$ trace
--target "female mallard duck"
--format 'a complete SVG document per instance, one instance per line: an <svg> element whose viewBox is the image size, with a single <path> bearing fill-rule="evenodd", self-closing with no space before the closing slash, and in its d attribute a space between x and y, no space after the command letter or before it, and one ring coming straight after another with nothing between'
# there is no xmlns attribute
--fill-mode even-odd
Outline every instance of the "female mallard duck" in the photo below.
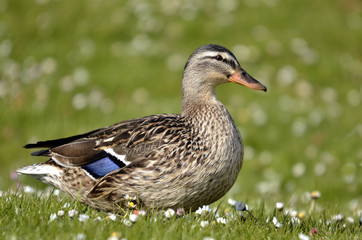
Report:
<svg viewBox="0 0 362 240"><path fill-rule="evenodd" d="M144 207L154 209L182 207L186 209L194 210L203 205L210 204L219 199L232 187L242 166L243 150L241 136L225 106L215 97L215 87L220 84L230 82L241 84L253 89L266 91L266 87L254 79L241 67L232 52L222 46L214 45L203 45L194 51L187 61L184 71L182 85L182 115L170 114L155 115L121 122L114 125L71 137L28 144L24 148L47 148L33 153L31 155L50 157L49 161L17 169L18 173L27 174L61 189L80 201L95 208L107 211L121 211L129 206L131 198L140 208Z"/></svg>

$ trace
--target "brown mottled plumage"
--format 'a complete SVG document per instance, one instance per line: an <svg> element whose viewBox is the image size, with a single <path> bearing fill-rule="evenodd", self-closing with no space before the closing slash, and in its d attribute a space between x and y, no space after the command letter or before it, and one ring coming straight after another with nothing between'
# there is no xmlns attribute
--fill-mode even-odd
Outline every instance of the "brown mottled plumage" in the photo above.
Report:
<svg viewBox="0 0 362 240"><path fill-rule="evenodd" d="M172 208L183 207L187 209L195 210L200 206L212 203L222 197L233 185L242 166L243 152L242 140L239 132L226 108L215 97L215 87L221 83L234 82L254 89L267 91L265 87L254 79L243 70L233 54L225 48L217 45L205 45L195 50L186 63L182 84L183 98L182 115L168 114L156 115L121 122L111 126L72 137L29 144L25 148L47 148L33 153L31 155L51 157L47 162L24 167L18 170L19 173L29 174L66 192L84 203L101 210L122 212L134 198L138 207L157 208Z"/></svg>

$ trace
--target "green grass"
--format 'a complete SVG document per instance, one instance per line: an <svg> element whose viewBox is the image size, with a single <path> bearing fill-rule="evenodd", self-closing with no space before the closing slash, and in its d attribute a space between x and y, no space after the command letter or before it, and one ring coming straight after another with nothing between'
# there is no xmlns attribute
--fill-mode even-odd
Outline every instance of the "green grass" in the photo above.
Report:
<svg viewBox="0 0 362 240"><path fill-rule="evenodd" d="M234 221L225 226L216 224L200 230L199 218L191 216L154 223L143 219L129 227L123 226L120 221L95 223L92 219L85 223L65 218L48 223L50 214L58 211L67 201L80 212L93 216L107 216L74 202L65 196L39 198L32 195L2 195L0 203L2 238L24 235L31 239L52 237L68 239L84 232L89 240L94 236L104 239L116 232L129 239L148 238L190 238L201 239L207 235L216 239L231 238L298 239L298 232L309 234L311 227L316 227L321 235L312 238L351 239L361 236L357 224L362 208L362 171L362 108L362 27L361 6L357 0L341 1L266 1L262 0L226 1L161 1L102 1L2 0L0 4L0 189L4 192L18 184L10 177L15 169L42 160L29 157L29 151L20 148L28 142L69 136L112 124L119 121L159 113L179 113L181 108L181 80L183 67L190 53L203 43L215 43L223 45L232 50L249 73L268 87L268 93L262 93L231 84L220 86L217 90L218 97L228 108L243 136L246 154L243 168L235 185L222 201L221 212L228 207L226 203L229 197L246 202L252 207L257 220ZM301 224L291 229L285 224L279 230L264 221L272 217L276 202L284 202L287 207L308 212L311 203L304 201L305 193L317 190L323 193L315 212L303 220ZM355 225L339 223L329 229L325 222L338 213L354 218ZM33 186L41 191L45 185L27 177L20 177L21 184Z"/></svg>
<svg viewBox="0 0 362 240"><path fill-rule="evenodd" d="M243 217L232 207L223 202L218 203L219 209L202 215L193 212L177 218L177 214L167 218L163 212L155 213L150 213L145 216L139 216L137 222L131 223L129 219L129 213L125 216L118 216L112 220L108 214L86 207L63 195L57 196L49 192L41 192L40 196L29 193L3 193L0 203L1 211L2 238L5 239L21 237L21 239L85 239L106 239L112 235L116 235L120 238L135 239L168 239L172 238L183 239L203 239L207 237L218 239L297 239L300 233L316 239L361 239L361 230L357 221L352 223L345 218L337 221L332 216L336 213L334 209L326 208L321 209L319 204L318 209L302 218L294 218L281 211L271 208L266 208L264 203L258 203L250 209L250 214L243 212ZM57 214L60 209L65 212L53 220L49 219L52 214ZM275 216L283 226L276 227L272 220ZM79 217L82 213L90 217L87 221L81 221ZM79 212L73 217L68 216L68 212L74 209ZM217 222L218 216L228 220L226 224ZM201 221L207 221L209 225L201 227ZM316 233L312 234L312 229L316 229ZM125 224L126 220L130 224Z"/></svg>

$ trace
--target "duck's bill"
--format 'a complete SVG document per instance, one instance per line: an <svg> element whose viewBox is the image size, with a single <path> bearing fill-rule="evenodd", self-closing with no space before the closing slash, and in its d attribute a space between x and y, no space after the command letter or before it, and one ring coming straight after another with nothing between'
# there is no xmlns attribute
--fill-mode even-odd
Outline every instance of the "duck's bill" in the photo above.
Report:
<svg viewBox="0 0 362 240"><path fill-rule="evenodd" d="M252 77L247 73L244 71L236 72L228 78L229 81L235 83L237 83L243 85L252 89L265 91L266 93L267 89L263 84L262 84Z"/></svg>

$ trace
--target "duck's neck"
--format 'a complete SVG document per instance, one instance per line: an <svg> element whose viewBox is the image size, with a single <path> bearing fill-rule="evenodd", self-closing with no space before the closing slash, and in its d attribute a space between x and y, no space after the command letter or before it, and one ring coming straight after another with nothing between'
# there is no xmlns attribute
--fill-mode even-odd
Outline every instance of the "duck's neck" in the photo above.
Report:
<svg viewBox="0 0 362 240"><path fill-rule="evenodd" d="M182 115L192 115L197 114L197 110L198 111L202 108L209 108L213 106L217 106L222 105L217 99L214 93L210 94L211 93L207 92L207 95L203 94L201 96L197 95L193 95L189 97L184 95L183 97L182 104Z"/></svg>
<svg viewBox="0 0 362 240"><path fill-rule="evenodd" d="M183 96L182 103L182 115L193 115L195 110L205 107L215 105L215 106L221 104L217 99L215 92L215 87L212 83L208 83L207 79L202 79L201 76L197 76L193 76L193 78L186 74L184 77L182 84L182 92ZM198 79L195 81L195 77Z"/></svg>

